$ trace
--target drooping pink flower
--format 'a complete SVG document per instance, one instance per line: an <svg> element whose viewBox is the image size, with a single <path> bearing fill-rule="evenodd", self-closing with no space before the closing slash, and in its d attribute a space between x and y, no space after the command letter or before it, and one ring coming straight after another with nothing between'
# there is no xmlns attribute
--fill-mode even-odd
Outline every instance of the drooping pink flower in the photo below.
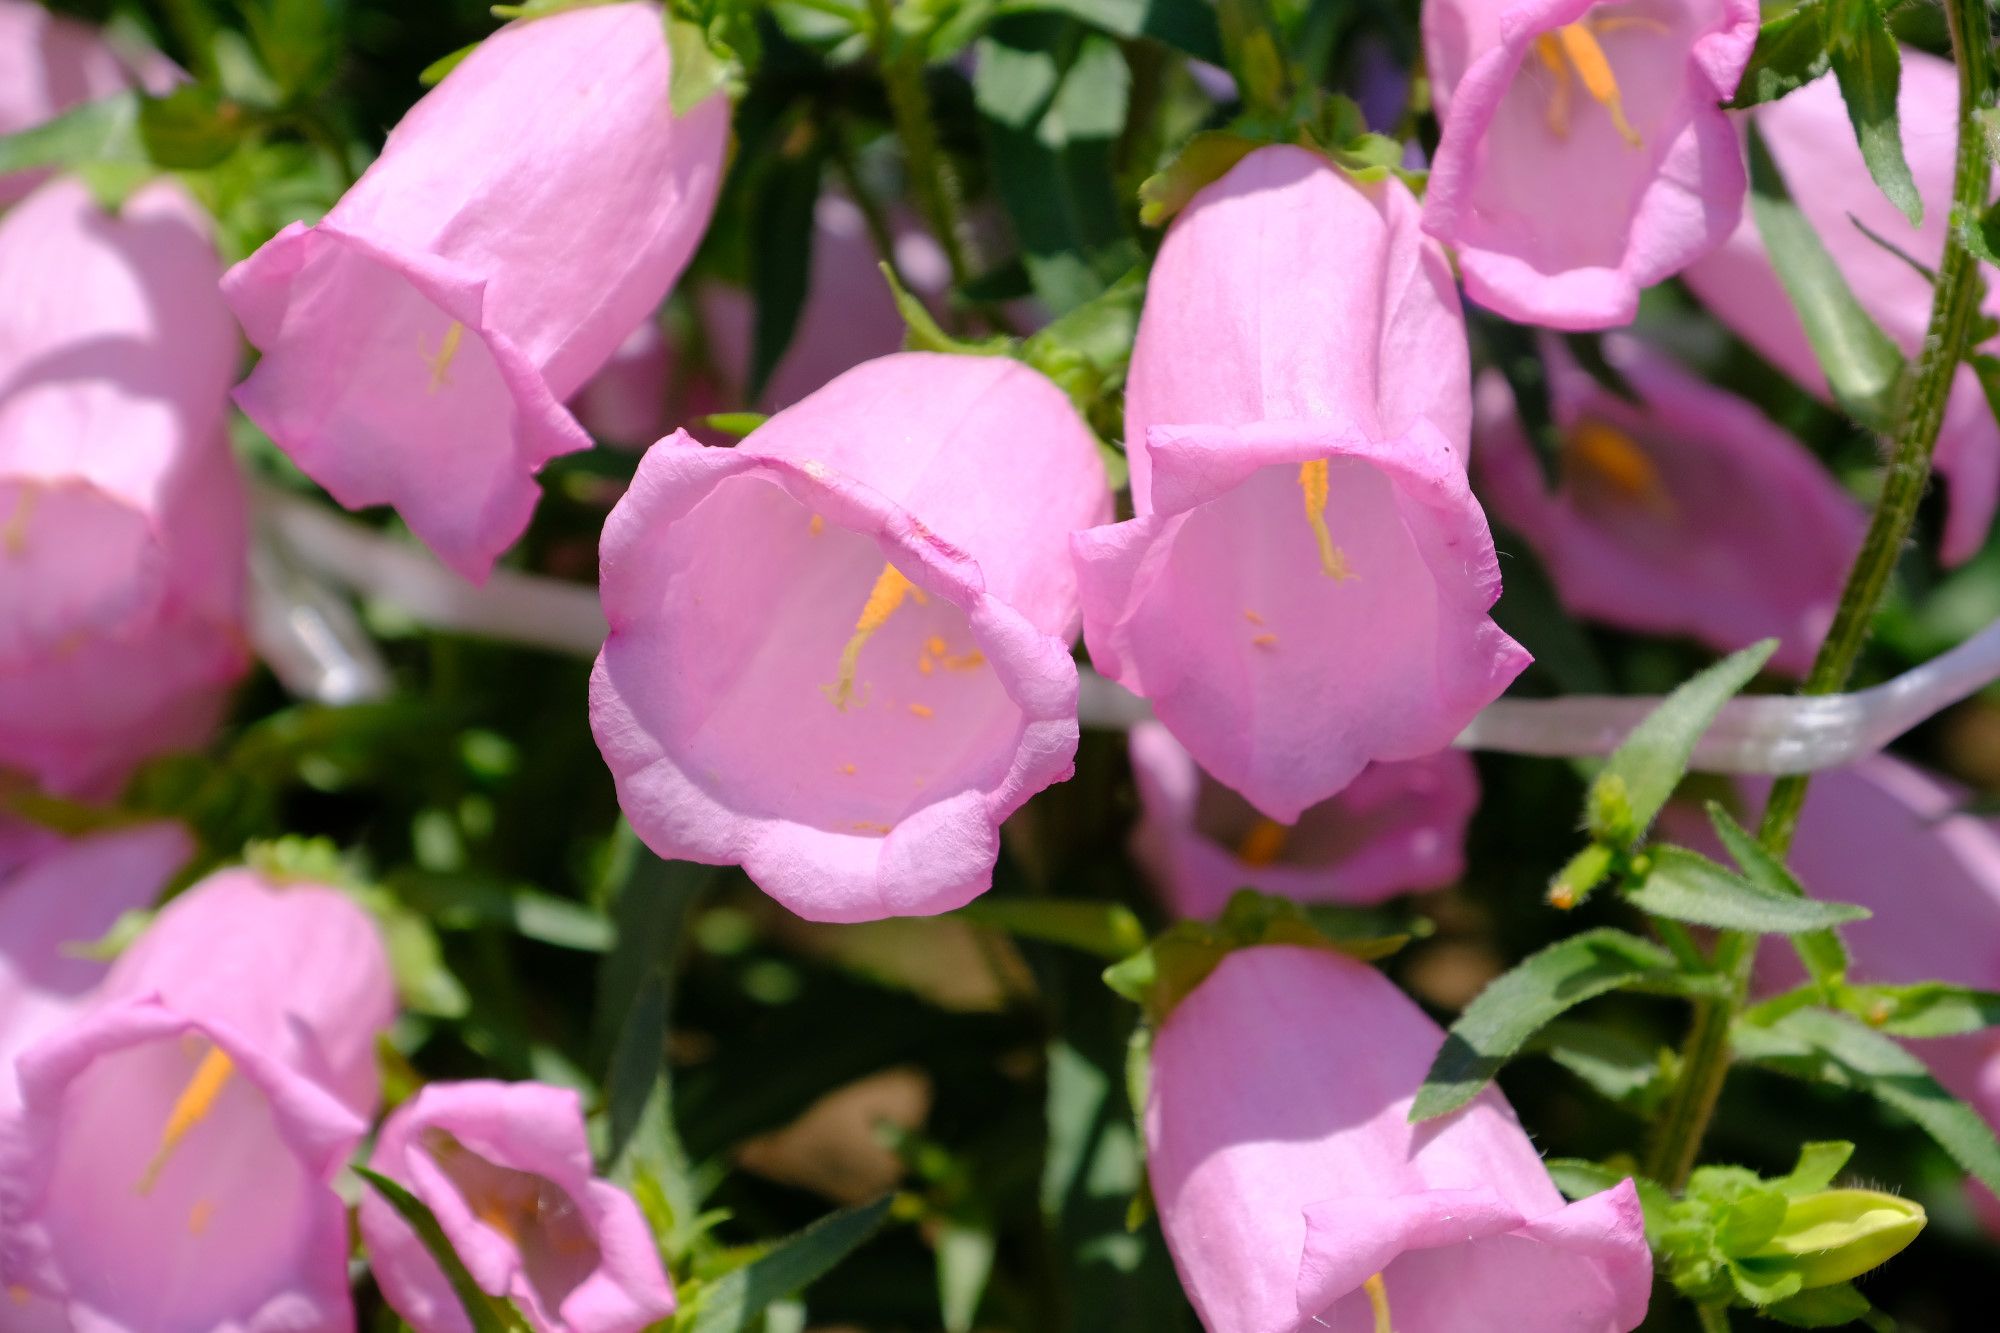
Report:
<svg viewBox="0 0 2000 1333"><path fill-rule="evenodd" d="M1741 399L1708 385L1633 340L1606 339L1605 354L1641 401L1636 404L1611 391L1558 352L1548 356L1551 415L1564 437L1558 485L1550 492L1504 382L1494 373L1477 385L1475 478L1496 516L1535 548L1566 606L1583 615L1650 634L1688 634L1727 652L1772 635L1782 640L1773 667L1803 675L1832 617L1867 521L1861 507L1796 439Z"/></svg>
<svg viewBox="0 0 2000 1333"><path fill-rule="evenodd" d="M142 758L201 738L219 713L224 692L248 664L241 627L246 536L243 489L222 430L240 345L215 288L221 269L199 212L178 186L164 180L139 190L116 218L103 212L80 182L59 179L46 185L0 220L0 424L0 768L18 768L57 792L94 795L117 785Z"/></svg>
<svg viewBox="0 0 2000 1333"><path fill-rule="evenodd" d="M139 83L155 92L163 92L176 78L170 63L155 55L134 65L123 59L99 33L85 24L54 14L35 0L0 0L0 135L12 134L43 124L82 103L110 96ZM26 172L0 175L0 208L15 202L33 188L43 173Z"/></svg>
<svg viewBox="0 0 2000 1333"><path fill-rule="evenodd" d="M1163 1229L1184 1287L1209 1333L1364 1333L1390 1327L1406 1333L1627 1333L1646 1315L1652 1265L1633 1183L1566 1205L1508 1105L1495 1088L1444 1120L1413 1127L1406 1116L1444 1033L1373 968L1330 952L1294 946L1258 946L1233 952L1174 1009L1155 1037L1145 1118L1148 1170Z"/></svg>
<svg viewBox="0 0 2000 1333"><path fill-rule="evenodd" d="M903 353L865 363L778 415L734 448L703 449L681 432L651 449L604 529L600 584L611 632L592 676L591 723L634 829L661 856L743 865L760 886L803 917L841 922L951 910L989 886L1000 822L1036 791L1069 775L1077 739L1077 674L1068 648L1077 627L1076 578L1065 547L1069 532L1107 518L1111 503L1094 440L1057 388L1011 359Z"/></svg>
<svg viewBox="0 0 2000 1333"><path fill-rule="evenodd" d="M1238 795L1206 775L1164 726L1148 721L1133 727L1128 743L1142 812L1133 840L1134 851L1179 917L1208 918L1220 913L1236 890L1248 887L1301 902L1376 904L1402 892L1439 888L1454 882L1464 872L1464 833L1480 797L1475 766L1467 755L1454 749L1403 762L1372 764L1335 797L1305 810L1294 824L1286 826L1261 815Z"/></svg>
<svg viewBox="0 0 2000 1333"><path fill-rule="evenodd" d="M597 436L625 445L646 445L703 414L752 406L767 413L792 405L849 368L901 349L906 327L878 265L879 258L861 210L849 199L830 192L817 200L808 289L790 345L755 405L744 398L754 333L754 305L746 291L716 281L697 285L693 302L700 348L678 346L651 321L636 332L574 401L577 418ZM949 271L939 244L915 220L892 214L897 267L912 293L928 301L940 298L949 284Z"/></svg>
<svg viewBox="0 0 2000 1333"><path fill-rule="evenodd" d="M1924 207L1922 225L1914 228L1873 182L1863 161L1836 81L1824 78L1749 113L1797 202L1862 306L1906 353L1914 355L1923 343L1933 294L1930 282L1869 235L1885 238L1919 262L1935 266L1942 256L1949 218L1957 119L1957 82L1953 62L1907 47L1902 53L1899 111L1906 159ZM1747 212L1723 246L1687 270L1684 280L1719 319L1786 374L1824 398L1830 392L1794 307L1778 280L1755 224ZM2000 500L2000 429L1970 367L1960 365L1935 450L1937 467L1950 485L1950 502L1940 554L1947 563L1958 564L1981 548ZM2000 290L1988 291L1985 312L2000 315Z"/></svg>
<svg viewBox="0 0 2000 1333"><path fill-rule="evenodd" d="M672 1315L676 1300L648 1225L631 1195L596 1177L577 1093L540 1084L476 1081L430 1085L386 1120L371 1158L372 1169L399 1182L430 1207L457 1255L483 1291L512 1301L537 1333L635 1333ZM370 1193L359 1208L362 1236L384 1298L419 1333L469 1333L469 1322L442 1272L412 1230L380 1197Z"/></svg>
<svg viewBox="0 0 2000 1333"><path fill-rule="evenodd" d="M17 1059L22 1111L0 1146L0 1277L38 1306L57 1306L73 1328L94 1333L348 1333L354 1324L347 1282L347 1210L329 1184L363 1133L374 1103L373 1074L361 1066L393 1010L384 947L364 913L337 890L310 886L270 887L245 871L215 876L174 901L112 969L88 1012L37 1043Z"/></svg>
<svg viewBox="0 0 2000 1333"><path fill-rule="evenodd" d="M549 458L589 446L588 436L562 406L660 303L690 257L713 209L728 127L728 106L718 95L678 118L668 112L669 56L659 8L648 2L580 8L501 29L404 116L377 161L318 226L291 225L227 276L224 294L264 359L237 392L238 403L306 472L349 508L387 502L454 570L478 580L526 527L539 493L533 475Z"/></svg>
<svg viewBox="0 0 2000 1333"><path fill-rule="evenodd" d="M1425 199L1424 229L1456 250L1469 297L1508 318L1566 329L1608 328L1632 322L1641 289L1671 276L1723 241L1741 216L1747 180L1740 144L1719 104L1732 96L1755 43L1760 14L1755 0L1428 0L1423 9L1424 45L1442 132Z"/></svg>
<svg viewBox="0 0 2000 1333"><path fill-rule="evenodd" d="M1096 668L1142 696L1207 771L1273 818L1288 822L1340 790L1371 761L1413 759L1441 748L1527 664L1527 654L1486 617L1501 584L1485 519L1465 480L1469 368L1462 320L1443 255L1417 229L1417 204L1399 182L1358 185L1318 155L1293 147L1260 148L1199 194L1170 229L1153 270L1132 363L1126 418L1136 519L1075 536L1087 644Z"/></svg>
<svg viewBox="0 0 2000 1333"><path fill-rule="evenodd" d="M194 851L190 838L178 824L160 823L106 832L75 840L53 839L16 868L0 867L0 1116L19 1108L13 1065L17 1054L80 1012L88 994L103 977L107 964L71 953L70 947L99 940L125 911L147 907Z"/></svg>

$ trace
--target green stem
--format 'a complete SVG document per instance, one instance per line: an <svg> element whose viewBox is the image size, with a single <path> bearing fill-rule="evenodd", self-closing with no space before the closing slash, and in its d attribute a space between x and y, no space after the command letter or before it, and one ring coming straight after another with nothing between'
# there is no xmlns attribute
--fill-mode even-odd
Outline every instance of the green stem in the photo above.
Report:
<svg viewBox="0 0 2000 1333"><path fill-rule="evenodd" d="M955 288L963 290L971 276L958 210L958 182L937 141L932 110L924 83L924 65L918 52L902 50L894 32L891 0L870 0L870 9L875 21L877 54L894 124L904 147L913 188L926 221L943 248Z"/></svg>
<svg viewBox="0 0 2000 1333"><path fill-rule="evenodd" d="M1926 336L1895 431L1882 491L1832 624L1801 690L1806 696L1836 693L1846 686L1876 617L1930 478L1932 457L1958 364L1967 347L1981 289L1976 262L1955 227L1948 229ZM1662 1113L1648 1157L1648 1172L1671 1188L1680 1189L1692 1169L1729 1069L1729 1032L1743 1004L1755 951L1752 936L1728 931L1718 939L1712 966L1732 982L1729 998L1699 1004L1682 1053L1682 1073ZM1959 123L1952 202L1953 215L1973 216L1983 209L1989 192L1989 164L1976 114L1989 99L1991 36L1982 0L1944 0L1959 78ZM1775 783L1758 830L1762 846L1781 858L1789 851L1809 779L1790 774Z"/></svg>

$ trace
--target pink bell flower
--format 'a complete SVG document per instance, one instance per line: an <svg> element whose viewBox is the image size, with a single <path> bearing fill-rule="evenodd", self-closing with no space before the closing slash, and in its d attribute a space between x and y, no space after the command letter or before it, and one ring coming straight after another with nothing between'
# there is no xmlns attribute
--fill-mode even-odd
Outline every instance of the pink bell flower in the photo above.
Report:
<svg viewBox="0 0 2000 1333"><path fill-rule="evenodd" d="M347 1210L329 1184L363 1134L374 1105L373 1046L394 1011L384 946L365 913L342 892L316 886L271 887L247 871L214 875L175 900L112 968L88 1012L40 1041L18 1058L21 1114L0 1148L0 1278L32 1304L57 1306L78 1333L348 1333L353 1324L347 1276Z"/></svg>
<svg viewBox="0 0 2000 1333"><path fill-rule="evenodd" d="M1126 416L1136 519L1075 536L1086 640L1096 669L1143 697L1206 771L1282 823L1338 792L1372 761L1412 759L1439 751L1527 665L1528 655L1487 618L1501 584L1489 531L1465 478L1470 373L1462 319L1443 254L1417 231L1417 204L1400 182L1357 184L1318 155L1290 146L1256 150L1194 199L1168 232L1153 271L1133 358Z"/></svg>
<svg viewBox="0 0 2000 1333"><path fill-rule="evenodd" d="M52 181L0 219L0 428L0 768L17 768L59 793L97 796L118 785L142 758L203 738L249 658L241 629L247 521L242 485L223 433L239 343L215 288L220 269L204 220L179 186L163 180L139 190L116 218L103 213L81 182Z"/></svg>
<svg viewBox="0 0 2000 1333"><path fill-rule="evenodd" d="M1591 0L1427 0L1422 15L1424 46L1442 133L1424 202L1424 230L1455 249L1469 297L1509 319L1568 329L1609 328L1632 322L1641 289L1671 276L1725 240L1741 215L1748 180L1741 147L1719 103L1732 97L1755 43L1759 20L1757 0L1665 0L1598 4Z"/></svg>
<svg viewBox="0 0 2000 1333"><path fill-rule="evenodd" d="M19 1108L13 1061L25 1049L81 1012L91 990L104 978L106 963L74 954L71 948L100 940L124 912L148 907L194 850L187 832L177 824L160 823L110 831L74 840L52 839L19 866L0 869L0 1118Z"/></svg>
<svg viewBox="0 0 2000 1333"><path fill-rule="evenodd" d="M1491 373L1476 386L1475 480L1496 516L1534 547L1566 607L1593 619L1650 634L1685 634L1726 652L1770 636L1782 640L1772 667L1803 676L1829 624L1866 526L1864 510L1802 444L1749 404L1694 377L1635 341L1608 338L1605 354L1642 402L1630 403L1561 355L1549 356L1551 416L1563 436L1559 483L1550 491L1503 380Z"/></svg>
<svg viewBox="0 0 2000 1333"><path fill-rule="evenodd" d="M290 225L225 278L224 294L264 359L237 391L237 402L304 470L347 507L389 503L450 567L477 581L526 527L539 494L533 475L550 457L588 447L590 439L563 406L663 299L691 256L714 207L728 127L727 102L715 96L679 118L668 113L669 56L659 8L628 3L577 9L501 29L405 115L376 162L319 225Z"/></svg>
<svg viewBox="0 0 2000 1333"><path fill-rule="evenodd" d="M1133 838L1134 854L1154 880L1177 917L1205 919L1218 915L1236 891L1245 887L1306 903L1376 904L1400 893L1446 887L1464 874L1464 832L1480 799L1477 773L1469 755L1448 749L1420 759L1370 765L1337 796L1305 810L1293 825L1265 818L1238 795L1206 775L1164 725L1146 721L1133 728L1128 743L1142 814Z"/></svg>
<svg viewBox="0 0 2000 1333"><path fill-rule="evenodd" d="M512 1301L536 1333L636 1333L674 1313L675 1296L647 1222L631 1195L595 1176L581 1106L575 1092L535 1083L471 1082L431 1084L388 1118L377 1141L370 1167L403 1185L430 1207L455 1251L482 1291ZM469 1333L470 1325L449 1283L418 1237L383 1199L371 1192L359 1207L362 1236L384 1298L418 1333Z"/></svg>
<svg viewBox="0 0 2000 1333"><path fill-rule="evenodd" d="M1905 353L1915 355L1924 341L1933 292L1928 280L1862 230L1887 239L1920 262L1935 266L1942 256L1949 219L1957 120L1957 82L1953 63L1913 48L1903 49L1899 110L1906 159L1925 212L1917 228L1875 186L1860 154L1836 80L1824 78L1749 113L1796 201L1862 306ZM1753 219L1746 213L1723 246L1685 271L1685 282L1719 319L1783 372L1824 399L1831 394L1791 300L1776 276ZM1936 466L1948 483L1950 500L1940 553L1946 564L1961 564L1983 545L2000 497L2000 430L1971 367L1959 366L1936 449ZM1982 309L2000 315L2000 291L1989 291Z"/></svg>
<svg viewBox="0 0 2000 1333"><path fill-rule="evenodd" d="M86 102L109 97L139 83L154 93L164 92L178 79L178 71L164 58L151 53L136 63L123 59L99 33L84 23L56 15L35 0L0 0L0 136L37 127ZM23 172L0 175L0 208L17 201L36 185L44 173Z"/></svg>
<svg viewBox="0 0 2000 1333"><path fill-rule="evenodd" d="M1509 1106L1495 1088L1444 1120L1412 1126L1406 1115L1444 1034L1377 970L1337 954L1299 946L1258 946L1234 951L1173 1010L1155 1036L1144 1124L1152 1192L1181 1281L1209 1333L1371 1333L1628 1333L1646 1316L1652 1265L1635 1188L1631 1182L1566 1205Z"/></svg>
<svg viewBox="0 0 2000 1333"><path fill-rule="evenodd" d="M591 722L628 819L653 850L665 857L742 865L766 892L810 920L853 921L955 909L989 887L1000 823L1033 793L1070 775L1077 738L1077 672L1069 651L1079 613L1067 534L1109 517L1110 498L1094 440L1060 391L1033 370L1006 358L902 353L863 364L773 418L735 448L703 448L681 432L650 449L604 530L600 587L611 632L591 678Z"/></svg>

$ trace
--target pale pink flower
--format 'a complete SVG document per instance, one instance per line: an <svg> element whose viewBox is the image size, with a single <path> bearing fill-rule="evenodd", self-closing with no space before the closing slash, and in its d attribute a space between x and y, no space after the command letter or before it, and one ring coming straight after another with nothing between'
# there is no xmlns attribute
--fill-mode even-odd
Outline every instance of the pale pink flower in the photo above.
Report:
<svg viewBox="0 0 2000 1333"><path fill-rule="evenodd" d="M1371 761L1413 759L1440 750L1525 667L1529 656L1487 618L1501 583L1485 519L1465 479L1469 367L1462 319L1443 254L1418 232L1416 202L1398 181L1359 185L1318 155L1291 146L1259 149L1196 197L1170 229L1152 273L1132 365L1126 420L1136 518L1074 538L1090 656L1097 669L1144 697L1205 770L1275 819L1288 822L1340 790Z"/></svg>
<svg viewBox="0 0 2000 1333"><path fill-rule="evenodd" d="M117 786L144 757L203 739L249 659L241 630L247 520L242 484L224 437L225 413L240 346L215 287L221 269L200 213L178 186L163 180L139 190L115 218L100 209L80 181L52 181L0 219L0 416L0 768L17 768L57 792L97 795Z"/></svg>
<svg viewBox="0 0 2000 1333"><path fill-rule="evenodd" d="M34 0L0 0L0 135L12 134L44 124L81 104L109 97L140 83L155 94L166 91L179 77L171 63L154 53L144 53L136 62L125 59L91 26L55 14ZM24 172L0 176L0 208L17 201L32 189L44 173Z"/></svg>
<svg viewBox="0 0 2000 1333"><path fill-rule="evenodd" d="M1185 1289L1209 1333L1553 1333L1628 1333L1646 1316L1652 1265L1633 1182L1567 1205L1505 1100L1492 1087L1447 1119L1413 1126L1407 1112L1445 1034L1374 968L1329 951L1281 944L1236 950L1174 1008L1155 1037L1144 1121L1149 1175L1164 1232Z"/></svg>
<svg viewBox="0 0 2000 1333"><path fill-rule="evenodd" d="M988 887L1002 820L1037 790L1068 777L1077 740L1076 577L1065 545L1070 532L1107 518L1111 503L1094 440L1060 391L1033 370L1006 358L903 353L866 363L777 415L735 448L702 448L681 432L651 449L604 529L600 584L611 631L592 678L591 722L633 827L663 857L743 865L760 886L803 917L843 921L951 910Z"/></svg>
<svg viewBox="0 0 2000 1333"><path fill-rule="evenodd" d="M1760 17L1756 0L1643 0L1600 4L1590 0L1425 0L1422 17L1426 56L1442 132L1424 203L1424 229L1455 249L1469 297L1511 319L1570 329L1607 328L1632 322L1641 289L1671 276L1723 241L1742 215L1747 179L1741 147L1719 104L1732 96L1755 42Z"/></svg>
<svg viewBox="0 0 2000 1333"><path fill-rule="evenodd" d="M1503 380L1490 373L1477 386L1475 479L1497 517L1534 547L1565 605L1581 615L1649 634L1686 634L1727 652L1770 636L1781 639L1772 667L1803 676L1830 622L1866 525L1864 509L1801 443L1745 401L1705 383L1632 340L1606 339L1605 355L1641 401L1635 403L1606 388L1560 353L1547 355L1552 420L1564 437L1557 486L1550 491Z"/></svg>
<svg viewBox="0 0 2000 1333"><path fill-rule="evenodd" d="M237 392L239 405L343 505L394 504L413 531L461 574L479 580L526 527L539 494L533 475L550 457L588 447L590 439L563 406L657 307L690 258L713 210L728 130L727 101L715 96L678 118L668 112L669 56L659 8L645 2L581 8L507 27L488 39L405 116L370 169L317 226L291 225L227 276L224 293L263 359Z"/></svg>
<svg viewBox="0 0 2000 1333"><path fill-rule="evenodd" d="M1924 208L1922 224L1914 228L1873 182L1860 154L1836 80L1827 77L1749 113L1793 195L1861 305L1905 352L1914 356L1923 342L1934 292L1928 280L1862 230L1863 226L1928 266L1940 262L1949 219L1957 120L1957 81L1953 63L1913 48L1903 49L1899 107L1905 156ZM1828 398L1828 386L1792 302L1777 279L1753 219L1746 213L1724 245L1686 271L1685 282L1721 321L1785 373L1816 394ZM1961 563L1982 547L2000 497L2000 429L1970 366L1959 366L1936 448L1936 465L1948 484L1950 502L1939 554L1948 564ZM2000 314L2000 290L1990 290L1983 305L1987 314Z"/></svg>
<svg viewBox="0 0 2000 1333"><path fill-rule="evenodd" d="M1439 888L1455 882L1464 871L1464 837L1479 798L1478 776L1469 755L1448 749L1420 759L1371 765L1337 795L1305 810L1293 825L1281 824L1261 815L1243 798L1206 775L1164 726L1147 721L1133 728L1128 742L1142 814L1133 837L1134 851L1179 917L1209 918L1219 914L1235 891L1247 887L1301 902L1374 904L1404 892Z"/></svg>
<svg viewBox="0 0 2000 1333"><path fill-rule="evenodd" d="M577 1093L536 1083L471 1082L431 1084L388 1118L377 1141L370 1167L408 1188L431 1209L456 1253L483 1292L511 1301L537 1333L636 1333L674 1313L675 1296L647 1222L630 1195L596 1176ZM363 1239L384 1298L419 1333L469 1333L470 1325L448 1281L417 1236L383 1199L371 1192L359 1208Z"/></svg>

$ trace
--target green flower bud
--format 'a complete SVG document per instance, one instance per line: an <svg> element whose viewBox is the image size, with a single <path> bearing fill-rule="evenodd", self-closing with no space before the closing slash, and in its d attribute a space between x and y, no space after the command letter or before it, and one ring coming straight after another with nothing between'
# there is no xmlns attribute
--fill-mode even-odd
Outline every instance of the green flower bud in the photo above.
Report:
<svg viewBox="0 0 2000 1333"><path fill-rule="evenodd" d="M1923 1207L1909 1200L1882 1192L1857 1189L1833 1189L1792 1198L1777 1232L1749 1257L1755 1260L1782 1260L1786 1269L1800 1274L1805 1290L1844 1283L1882 1264L1905 1248L1923 1230L1927 1219Z"/></svg>
<svg viewBox="0 0 2000 1333"><path fill-rule="evenodd" d="M1586 824L1588 831L1596 841L1618 847L1626 847L1635 842L1643 831L1632 806L1629 788L1624 778L1615 771L1607 770L1599 775L1589 790L1586 803Z"/></svg>

